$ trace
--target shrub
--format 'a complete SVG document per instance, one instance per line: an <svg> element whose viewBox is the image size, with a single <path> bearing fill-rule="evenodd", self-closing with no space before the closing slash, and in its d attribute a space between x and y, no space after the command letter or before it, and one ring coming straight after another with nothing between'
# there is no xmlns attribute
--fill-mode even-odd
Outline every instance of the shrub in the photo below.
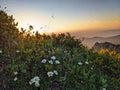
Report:
<svg viewBox="0 0 120 90"><path fill-rule="evenodd" d="M91 49L88 49L82 45L80 40L76 39L69 34L70 33L65 34L61 34L55 35L57 34L47 35L46 34L40 35L37 31L34 36L30 31L34 28L31 25L28 31L28 32L22 28L20 32L16 27L18 25L14 23L14 21L13 17L8 15L5 11L0 11L0 28L1 32L0 35L2 38L0 44L0 90L106 90L106 89L110 90L115 89L113 90L118 90L120 89L120 85L119 80L120 80L119 63L120 60L116 54L112 54L112 56L111 56L107 53L102 54L95 52ZM5 17L5 19L1 19L1 18ZM3 24L7 25L8 26L4 26ZM8 39L5 38L7 37Z"/></svg>

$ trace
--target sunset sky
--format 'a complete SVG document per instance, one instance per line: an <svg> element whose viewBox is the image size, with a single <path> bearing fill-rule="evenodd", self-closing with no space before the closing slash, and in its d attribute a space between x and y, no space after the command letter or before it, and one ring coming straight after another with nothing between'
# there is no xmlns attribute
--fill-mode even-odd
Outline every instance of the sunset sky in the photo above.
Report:
<svg viewBox="0 0 120 90"><path fill-rule="evenodd" d="M35 30L39 30L39 32L48 32L46 33L53 32L68 32L84 30L105 30L116 29L120 29L120 0L0 0L0 4L2 8L7 7L7 11L10 15L12 14L16 20L17 21L19 22L19 27L29 28L27 27L32 24Z"/></svg>

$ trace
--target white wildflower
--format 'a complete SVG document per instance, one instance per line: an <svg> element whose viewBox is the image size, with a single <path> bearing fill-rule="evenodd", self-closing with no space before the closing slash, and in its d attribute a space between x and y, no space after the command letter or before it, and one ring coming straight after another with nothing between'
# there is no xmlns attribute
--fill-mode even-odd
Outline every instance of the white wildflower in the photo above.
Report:
<svg viewBox="0 0 120 90"><path fill-rule="evenodd" d="M92 70L95 68L91 67L91 71Z"/></svg>
<svg viewBox="0 0 120 90"><path fill-rule="evenodd" d="M14 75L17 75L19 73L16 71L15 70Z"/></svg>
<svg viewBox="0 0 120 90"><path fill-rule="evenodd" d="M17 50L16 49L16 53L19 53L21 51Z"/></svg>
<svg viewBox="0 0 120 90"><path fill-rule="evenodd" d="M51 59L54 60L57 58L54 56L52 56Z"/></svg>
<svg viewBox="0 0 120 90"><path fill-rule="evenodd" d="M30 80L29 83L30 85L34 83L39 83L40 79L38 76L36 76Z"/></svg>
<svg viewBox="0 0 120 90"><path fill-rule="evenodd" d="M47 72L48 77L52 77L54 73L52 71L48 71L50 72Z"/></svg>
<svg viewBox="0 0 120 90"><path fill-rule="evenodd" d="M52 72L56 75L58 75L58 72L55 70Z"/></svg>
<svg viewBox="0 0 120 90"><path fill-rule="evenodd" d="M51 64L53 64L53 61L51 60L47 61Z"/></svg>
<svg viewBox="0 0 120 90"><path fill-rule="evenodd" d="M78 62L78 65L82 65L83 63L82 62Z"/></svg>
<svg viewBox="0 0 120 90"><path fill-rule="evenodd" d="M35 82L41 81L40 80L38 76L37 76L34 77Z"/></svg>
<svg viewBox="0 0 120 90"><path fill-rule="evenodd" d="M35 81L35 79L33 77L29 82L30 85L34 83Z"/></svg>
<svg viewBox="0 0 120 90"><path fill-rule="evenodd" d="M35 86L38 87L40 86L39 82L35 82Z"/></svg>
<svg viewBox="0 0 120 90"><path fill-rule="evenodd" d="M89 64L89 62L87 61L85 61L85 64Z"/></svg>
<svg viewBox="0 0 120 90"><path fill-rule="evenodd" d="M106 90L106 88L101 89L104 90Z"/></svg>
<svg viewBox="0 0 120 90"><path fill-rule="evenodd" d="M60 61L56 60L55 62L56 64L60 64Z"/></svg>
<svg viewBox="0 0 120 90"><path fill-rule="evenodd" d="M2 53L2 50L0 50L0 53Z"/></svg>
<svg viewBox="0 0 120 90"><path fill-rule="evenodd" d="M47 61L48 60L44 59L40 62L42 63L46 63Z"/></svg>
<svg viewBox="0 0 120 90"><path fill-rule="evenodd" d="M14 81L17 81L19 79L16 77L15 76Z"/></svg>
<svg viewBox="0 0 120 90"><path fill-rule="evenodd" d="M29 83L30 85L34 83L34 81L33 83L30 79Z"/></svg>
<svg viewBox="0 0 120 90"><path fill-rule="evenodd" d="M65 53L67 53L66 49L64 52Z"/></svg>

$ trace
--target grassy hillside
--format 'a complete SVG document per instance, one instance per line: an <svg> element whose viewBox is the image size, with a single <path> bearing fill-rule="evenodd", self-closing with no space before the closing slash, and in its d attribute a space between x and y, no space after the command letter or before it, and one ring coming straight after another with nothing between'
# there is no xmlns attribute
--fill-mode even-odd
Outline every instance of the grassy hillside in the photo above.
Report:
<svg viewBox="0 0 120 90"><path fill-rule="evenodd" d="M23 29L22 28L20 32L16 27L18 23L14 23L14 21L13 16L9 16L6 12L1 10L0 13L0 90L120 90L120 55L115 53L115 52L106 51L104 50L99 52L95 52L91 49L87 49L86 47L82 45L81 41L79 39L75 39L68 33L64 34L40 35L37 31L34 35L30 33L34 27L30 26L28 31L27 31Z"/></svg>

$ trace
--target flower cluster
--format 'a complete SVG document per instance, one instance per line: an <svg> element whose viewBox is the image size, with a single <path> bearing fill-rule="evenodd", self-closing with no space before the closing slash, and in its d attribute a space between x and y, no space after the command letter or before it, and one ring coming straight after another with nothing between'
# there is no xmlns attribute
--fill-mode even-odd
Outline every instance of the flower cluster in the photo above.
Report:
<svg viewBox="0 0 120 90"><path fill-rule="evenodd" d="M15 76L14 81L17 81L18 79L16 75L19 73L16 71L14 72L13 72Z"/></svg>
<svg viewBox="0 0 120 90"><path fill-rule="evenodd" d="M52 72L56 75L58 75L58 72L55 70Z"/></svg>
<svg viewBox="0 0 120 90"><path fill-rule="evenodd" d="M47 72L48 77L52 77L54 74L57 75L58 75L58 72L55 70Z"/></svg>
<svg viewBox="0 0 120 90"><path fill-rule="evenodd" d="M37 76L36 76L30 80L29 83L30 85L34 83L35 83L35 86L38 87L40 86L40 82L39 84L40 78Z"/></svg>
<svg viewBox="0 0 120 90"><path fill-rule="evenodd" d="M53 61L51 60L47 61L51 64L53 64Z"/></svg>
<svg viewBox="0 0 120 90"><path fill-rule="evenodd" d="M83 63L82 62L78 62L78 65L83 65ZM87 61L85 61L85 64L89 64L89 62Z"/></svg>
<svg viewBox="0 0 120 90"><path fill-rule="evenodd" d="M56 60L56 57L54 56L52 56L50 61L49 59L48 62L50 64L55 64L53 63L57 64L60 64L60 61ZM47 59L44 59L40 62L43 64L45 64L47 61Z"/></svg>
<svg viewBox="0 0 120 90"><path fill-rule="evenodd" d="M16 49L16 53L19 53L21 51L17 50ZM0 54L4 53L2 52L4 51L0 50Z"/></svg>

